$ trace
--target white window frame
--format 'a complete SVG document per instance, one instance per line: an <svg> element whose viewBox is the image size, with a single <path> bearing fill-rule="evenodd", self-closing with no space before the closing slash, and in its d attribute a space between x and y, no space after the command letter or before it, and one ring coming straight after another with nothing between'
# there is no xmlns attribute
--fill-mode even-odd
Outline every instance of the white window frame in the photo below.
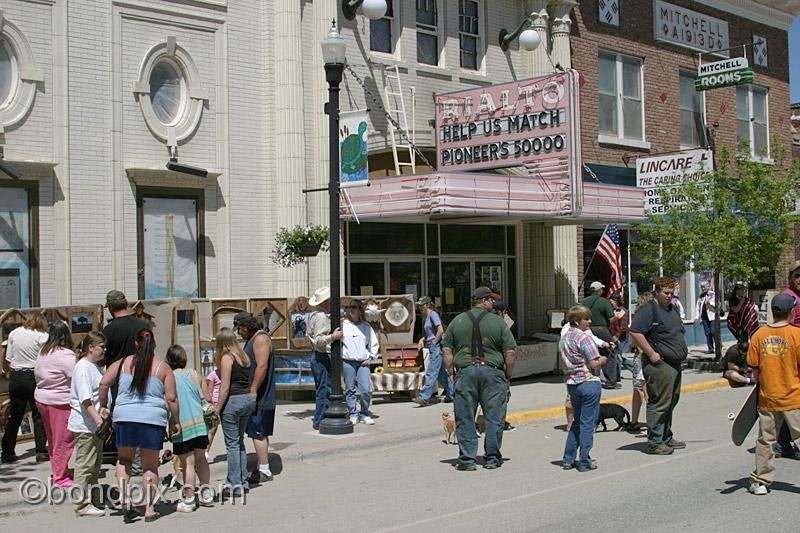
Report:
<svg viewBox="0 0 800 533"><path fill-rule="evenodd" d="M400 60L400 39L401 29L400 20L401 16L400 11L402 7L400 0L386 0L387 6L392 8L392 16L386 15L379 20L388 19L391 33L391 52L378 51L370 49L369 54L378 57Z"/></svg>
<svg viewBox="0 0 800 533"><path fill-rule="evenodd" d="M700 93L701 108L700 111L702 119L702 124L705 125L706 121L706 109L705 90ZM679 77L686 77L692 80L692 88L693 86L695 74L691 71L687 70L680 70ZM680 148L685 149L702 147L702 144L698 145L687 145L683 143L682 137L680 140ZM679 109L682 113L684 109L682 105L682 98L679 97ZM705 135L705 131L701 131L701 139L700 137L701 144ZM682 130L682 124L680 124L681 128Z"/></svg>
<svg viewBox="0 0 800 533"><path fill-rule="evenodd" d="M771 152L769 106L769 89L765 87L753 85L739 85L736 90L747 90L747 97L748 107L747 111L749 136L749 156L751 160L769 164L773 163L771 156ZM754 138L753 125L755 118L753 114L753 92L759 92L764 94L765 101L766 127L766 148L767 146L766 156L756 153L753 138ZM738 133L739 109L737 104L736 116L737 122L737 138Z"/></svg>
<svg viewBox="0 0 800 533"><path fill-rule="evenodd" d="M485 4L484 0L459 0L458 10L459 59L459 66L462 72L476 74L474 73L485 74L485 59L486 55L485 50ZM478 34L466 33L461 30L461 4L466 1L477 3L477 12L478 16L477 25ZM476 38L476 69L471 69L463 66L461 62L461 55L462 51L461 44L461 35Z"/></svg>
<svg viewBox="0 0 800 533"><path fill-rule="evenodd" d="M139 72L138 78L133 84L132 91L138 103L147 127L156 138L170 145L174 145L190 137L199 125L205 101L209 99L208 91L203 87L199 71L190 54L176 43L176 37L168 36L165 42L154 45L144 56ZM184 102L175 120L169 124L162 123L156 116L151 103L149 80L153 68L163 59L168 59L179 68L183 75L184 87Z"/></svg>
<svg viewBox="0 0 800 533"><path fill-rule="evenodd" d="M416 63L425 67L438 68L445 68L444 51L444 33L443 28L444 14L441 0L415 0L414 19L416 32L435 36L437 40L437 60L436 64L420 63L418 59L418 39L415 35L415 42L417 51L415 58ZM427 25L420 26L420 23L416 22L417 4L421 2L433 3L436 14L436 26L432 29Z"/></svg>
<svg viewBox="0 0 800 533"><path fill-rule="evenodd" d="M637 148L650 149L650 143L646 141L645 107L644 86L644 62L642 58L617 53L604 50L598 50L598 62L600 56L603 55L614 58L616 70L616 84L617 94L615 95L617 103L617 134L598 132L598 142L605 144L609 144L634 147ZM623 105L625 97L623 95L623 60L636 61L639 65L639 81L641 108L642 139L638 139L626 137L624 130L624 122ZM598 85L598 95L601 95ZM599 127L599 117L598 119L598 129Z"/></svg>
<svg viewBox="0 0 800 533"><path fill-rule="evenodd" d="M2 17L2 10L0 10L0 32L6 48L11 58L12 70L11 89L8 98L1 102L0 113L0 134L4 128L12 126L25 118L31 110L35 100L37 83L45 82L43 72L37 67L35 59L30 43L24 34L10 21Z"/></svg>

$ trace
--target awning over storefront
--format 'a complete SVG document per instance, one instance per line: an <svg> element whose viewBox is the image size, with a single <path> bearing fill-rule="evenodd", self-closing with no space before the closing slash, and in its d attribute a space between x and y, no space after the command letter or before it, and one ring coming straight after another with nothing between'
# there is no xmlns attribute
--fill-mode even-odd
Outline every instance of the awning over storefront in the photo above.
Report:
<svg viewBox="0 0 800 533"><path fill-rule="evenodd" d="M644 216L642 191L631 187L585 183L583 189L583 210L573 215L571 211L571 186L569 178L539 179L520 176L464 172L460 173L436 173L373 179L369 187L347 189L355 216L360 220L438 219L452 217L475 217L476 222L488 219L543 220L555 223L573 223L611 221L618 222L643 220ZM342 203L342 217L354 219L346 199Z"/></svg>

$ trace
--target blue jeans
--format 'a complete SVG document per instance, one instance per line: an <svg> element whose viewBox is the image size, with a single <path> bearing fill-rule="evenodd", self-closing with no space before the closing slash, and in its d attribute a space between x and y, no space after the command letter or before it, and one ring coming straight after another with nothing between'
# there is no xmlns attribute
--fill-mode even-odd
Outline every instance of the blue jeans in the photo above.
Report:
<svg viewBox="0 0 800 533"><path fill-rule="evenodd" d="M470 365L459 370L455 383L454 409L456 421L456 433L459 449L459 464L466 466L474 465L476 461L478 442L475 421L477 406L481 405L485 422L484 444L486 464L493 463L499 465L502 461L501 449L504 424L506 414L509 385L503 370L484 365Z"/></svg>
<svg viewBox="0 0 800 533"><path fill-rule="evenodd" d="M425 385L419 394L419 398L423 401L428 401L438 389L438 384L441 383L446 397L453 398L454 394L454 386L443 365L441 345L436 344L432 345L428 344L429 354L428 365L426 369L426 381Z"/></svg>
<svg viewBox="0 0 800 533"><path fill-rule="evenodd" d="M715 332L716 326L716 322L708 319L709 318L702 317L701 320L703 327L708 349L710 351L714 351Z"/></svg>
<svg viewBox="0 0 800 533"><path fill-rule="evenodd" d="M591 462L590 454L593 444L593 436L599 411L601 392L601 383L597 381L588 381L577 385L567 385L574 413L575 420L568 434L563 457L563 465L569 465L575 462L577 452L580 447L579 466L589 467Z"/></svg>
<svg viewBox="0 0 800 533"><path fill-rule="evenodd" d="M371 400L371 387L370 370L368 366L363 366L362 361L346 360L342 360L343 374L346 388L345 395L350 417L361 415L359 416L364 417L370 416L369 408ZM356 385L360 394L360 413L356 408Z"/></svg>
<svg viewBox="0 0 800 533"><path fill-rule="evenodd" d="M311 368L315 383L316 390L315 399L315 411L312 423L313 429L318 429L320 423L325 416L325 414L330 405L329 397L331 392L331 366L330 355L327 353L313 352L311 360Z"/></svg>
<svg viewBox="0 0 800 533"><path fill-rule="evenodd" d="M221 414L221 422L227 454L227 469L226 486L233 488L240 487L249 488L247 466L247 457L244 444L245 429L250 416L254 412L257 400L248 393L229 397Z"/></svg>

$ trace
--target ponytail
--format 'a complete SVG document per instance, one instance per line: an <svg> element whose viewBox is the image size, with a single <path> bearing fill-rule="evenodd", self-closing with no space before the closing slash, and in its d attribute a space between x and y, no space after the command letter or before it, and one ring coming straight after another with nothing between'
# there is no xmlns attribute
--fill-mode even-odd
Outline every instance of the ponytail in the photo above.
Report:
<svg viewBox="0 0 800 533"><path fill-rule="evenodd" d="M137 349L134 358L133 379L129 390L132 392L135 390L141 398L145 394L156 347L153 332L149 329L143 327L136 335L135 340Z"/></svg>

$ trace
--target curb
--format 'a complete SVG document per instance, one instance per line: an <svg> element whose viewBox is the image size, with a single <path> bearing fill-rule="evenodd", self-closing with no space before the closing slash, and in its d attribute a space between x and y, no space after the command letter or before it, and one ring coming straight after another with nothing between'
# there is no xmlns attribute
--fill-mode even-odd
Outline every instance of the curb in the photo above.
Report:
<svg viewBox="0 0 800 533"><path fill-rule="evenodd" d="M523 424L553 418L564 415L564 405L555 407L510 413L506 416L506 420L513 424ZM717 379L685 385L681 387L681 393L692 393L705 391L723 387L728 385L728 381L721 378ZM631 402L631 395L616 396L603 399L600 403L627 404Z"/></svg>

